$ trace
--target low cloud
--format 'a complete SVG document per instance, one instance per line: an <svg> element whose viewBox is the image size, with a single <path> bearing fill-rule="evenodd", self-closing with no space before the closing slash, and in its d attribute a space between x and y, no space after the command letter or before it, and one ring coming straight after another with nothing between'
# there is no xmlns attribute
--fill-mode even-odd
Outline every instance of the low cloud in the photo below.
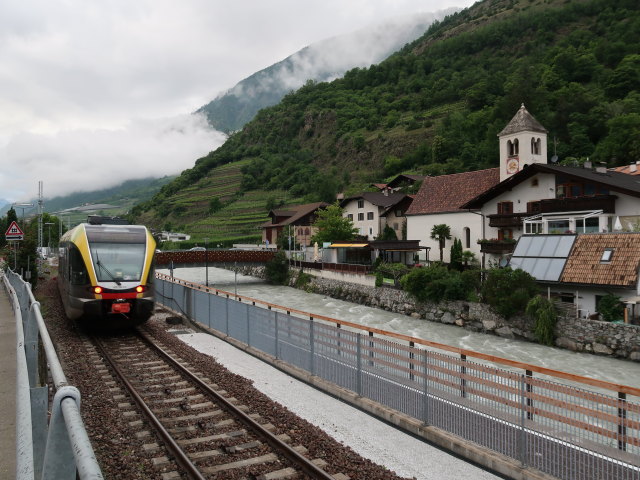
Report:
<svg viewBox="0 0 640 480"><path fill-rule="evenodd" d="M195 160L220 146L225 140L224 134L210 128L202 115L188 115L165 119L132 121L126 128L111 130L67 130L51 135L24 133L13 136L5 146L0 149L0 156L5 164L14 166L0 173L0 188L3 197L19 201L34 198L37 194L37 180L44 180L44 197L51 198L76 192L91 191L115 186L126 180L173 175L193 166Z"/></svg>

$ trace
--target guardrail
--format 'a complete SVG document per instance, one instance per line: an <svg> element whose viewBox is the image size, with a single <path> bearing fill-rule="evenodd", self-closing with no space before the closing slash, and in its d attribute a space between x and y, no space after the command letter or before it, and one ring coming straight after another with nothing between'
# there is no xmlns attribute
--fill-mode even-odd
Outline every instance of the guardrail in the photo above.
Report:
<svg viewBox="0 0 640 480"><path fill-rule="evenodd" d="M75 480L77 474L80 479L103 479L102 475L80 414L80 391L68 383L41 314L39 302L35 300L29 284L10 269L3 276L3 282L10 299L16 322L17 360L16 387L16 479L21 480L46 479ZM51 404L46 383L48 376L52 379L55 391Z"/></svg>
<svg viewBox="0 0 640 480"><path fill-rule="evenodd" d="M157 300L191 319L309 373L429 425L451 433L561 479L640 480L640 389L585 377L381 330L281 306L157 274Z"/></svg>

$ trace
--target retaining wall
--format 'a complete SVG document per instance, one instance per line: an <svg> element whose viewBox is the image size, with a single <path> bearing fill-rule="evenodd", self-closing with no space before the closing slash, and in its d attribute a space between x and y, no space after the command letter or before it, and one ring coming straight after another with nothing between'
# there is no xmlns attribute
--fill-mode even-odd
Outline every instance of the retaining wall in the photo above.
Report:
<svg viewBox="0 0 640 480"><path fill-rule="evenodd" d="M460 301L444 302L437 304L417 302L404 291L391 288L369 286L311 276L309 282L303 287L306 291L418 318L441 323L455 325L471 331L497 335L501 337L531 341L536 341L533 333L534 321L525 315L516 316L506 319L494 313L488 305L480 303ZM567 316L559 318L555 330L557 347L575 351L611 356L640 362L640 327L635 325L617 324L602 321L576 318ZM264 267L247 267L239 268L238 273L264 278ZM292 275L291 286L295 286L295 275Z"/></svg>

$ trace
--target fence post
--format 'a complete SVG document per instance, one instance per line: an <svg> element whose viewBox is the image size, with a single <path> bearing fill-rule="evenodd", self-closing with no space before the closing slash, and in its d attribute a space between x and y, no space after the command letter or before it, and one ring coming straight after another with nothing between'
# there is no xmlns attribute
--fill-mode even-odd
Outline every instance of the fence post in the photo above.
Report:
<svg viewBox="0 0 640 480"><path fill-rule="evenodd" d="M362 362L361 347L362 335L359 333L357 333L357 345L356 354L357 370L356 389L356 393L360 396L362 396Z"/></svg>
<svg viewBox="0 0 640 480"><path fill-rule="evenodd" d="M521 375L520 390L521 399L520 432L520 461L525 468L527 466L526 455L526 437L525 422L526 414L525 416L526 406L526 386L525 375Z"/></svg>
<svg viewBox="0 0 640 480"><path fill-rule="evenodd" d="M251 333L250 335L251 329L249 304L246 304L246 317L247 337L247 345L251 347Z"/></svg>
<svg viewBox="0 0 640 480"><path fill-rule="evenodd" d="M371 359L369 361L369 365L372 366L373 366L374 362L373 361L374 353L373 351L374 343L372 339L373 335L373 331L369 331L369 338L370 336L369 345L369 357L371 357Z"/></svg>
<svg viewBox="0 0 640 480"><path fill-rule="evenodd" d="M428 403L429 400L428 395L428 378L429 374L428 361L428 352L425 348L423 351L423 364L424 376L423 389L422 418L424 425L429 425L428 416L429 412Z"/></svg>
<svg viewBox="0 0 640 480"><path fill-rule="evenodd" d="M62 408L62 402L69 398L73 399L79 407L80 401L80 393L75 387L69 386L59 388L55 395L53 402L46 449L44 457L42 480L49 480L71 478L75 478L76 472L76 465L71 442L65 423Z"/></svg>
<svg viewBox="0 0 640 480"><path fill-rule="evenodd" d="M532 392L532 386L529 380L533 377L533 372L530 370L525 370L526 378L527 379L526 384L526 393L527 419L530 420L533 418L533 413L532 409L533 403L530 393Z"/></svg>
<svg viewBox="0 0 640 480"><path fill-rule="evenodd" d="M410 372L409 377L410 380L414 380L414 375L413 371L414 369L414 365L413 358L414 360L414 355L413 351L410 350L409 355L409 368ZM414 349L415 345L413 341L410 341L409 344L410 349Z"/></svg>
<svg viewBox="0 0 640 480"><path fill-rule="evenodd" d="M230 299L229 301L229 296L227 293L226 297L225 308L225 331L226 335L229 335L229 307Z"/></svg>
<svg viewBox="0 0 640 480"><path fill-rule="evenodd" d="M315 341L314 334L314 324L315 326L314 320L312 316L309 317L310 323L310 369L311 375L315 375L315 350L314 345Z"/></svg>
<svg viewBox="0 0 640 480"><path fill-rule="evenodd" d="M274 316L275 340L275 357L277 361L279 358L279 336L278 313L274 311L273 312L272 312ZM271 306L268 306L268 309L271 310Z"/></svg>
<svg viewBox="0 0 640 480"><path fill-rule="evenodd" d="M618 432L619 436L618 443L618 449L625 451L627 450L626 434L627 434L626 420L627 416L627 410L624 406L626 402L626 393L618 392L618 415L619 419L618 426Z"/></svg>
<svg viewBox="0 0 640 480"><path fill-rule="evenodd" d="M466 374L466 367L463 363L466 362L466 355L461 353L460 358L462 362L463 362L461 366L460 370L461 374L461 396L466 399L466 380L464 377Z"/></svg>

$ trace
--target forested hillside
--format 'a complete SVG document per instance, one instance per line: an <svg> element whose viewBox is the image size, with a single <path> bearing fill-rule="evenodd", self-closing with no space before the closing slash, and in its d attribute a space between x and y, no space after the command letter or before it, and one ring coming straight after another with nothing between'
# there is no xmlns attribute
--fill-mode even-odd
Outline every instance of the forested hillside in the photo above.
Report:
<svg viewBox="0 0 640 480"><path fill-rule="evenodd" d="M179 192L206 180L220 166L240 161L242 174L234 199L255 189L286 193L288 201L295 197L303 201L332 200L336 192L357 190L403 171L434 175L492 167L498 164L497 135L522 104L549 130L550 156L556 148L560 159L586 157L614 166L640 160L640 4L635 0L486 0L431 26L425 35L380 64L347 72L344 77L329 83L309 82L296 93L287 95L278 105L260 111L253 121L165 187L150 201L136 207L134 213L142 220L157 227L168 220L189 226L189 215L176 211ZM191 214L201 217L207 213L194 210ZM181 208L192 205L182 197ZM228 196L223 207L230 206L232 198Z"/></svg>

